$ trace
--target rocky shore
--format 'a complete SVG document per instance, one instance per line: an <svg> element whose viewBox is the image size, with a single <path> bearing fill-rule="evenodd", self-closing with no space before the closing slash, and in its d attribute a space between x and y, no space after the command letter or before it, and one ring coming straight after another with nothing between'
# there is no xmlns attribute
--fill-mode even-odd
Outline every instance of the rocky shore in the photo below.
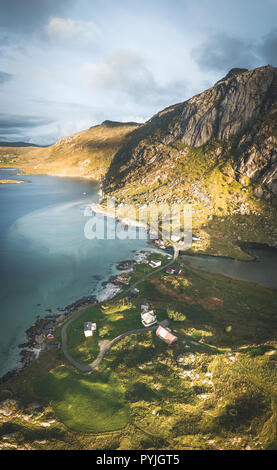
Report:
<svg viewBox="0 0 277 470"><path fill-rule="evenodd" d="M83 297L75 302L63 308L59 308L59 313L48 315L42 318L38 318L35 324L26 331L27 341L19 346L21 350L20 355L20 365L15 369L10 371L0 378L0 384L11 380L24 369L30 365L39 355L42 352L47 350L49 346L47 346L46 341L47 334L50 328L54 328L62 323L74 313L77 309L93 304L97 301L95 296L89 296L87 297ZM51 308L45 311L51 312ZM58 343L55 347L59 347Z"/></svg>
<svg viewBox="0 0 277 470"><path fill-rule="evenodd" d="M58 308L58 313L53 313L51 308L45 310L50 314L42 318L38 317L36 323L26 330L27 341L19 346L21 350L19 364L17 368L10 371L0 378L0 384L10 381L19 374L22 370L26 368L38 357L40 353L45 351L51 347L55 347L59 348L61 346L57 341L56 344L51 343L47 344L47 335L49 330L58 326L79 309L97 303L105 301L115 296L120 292L122 285L117 280L118 275L113 275L106 281L102 282L103 289L98 296L85 296L71 304L63 308ZM150 251L143 251L137 252L134 260L126 260L121 262L116 265L117 270L121 272L129 272L133 270L135 265L145 261L150 253Z"/></svg>

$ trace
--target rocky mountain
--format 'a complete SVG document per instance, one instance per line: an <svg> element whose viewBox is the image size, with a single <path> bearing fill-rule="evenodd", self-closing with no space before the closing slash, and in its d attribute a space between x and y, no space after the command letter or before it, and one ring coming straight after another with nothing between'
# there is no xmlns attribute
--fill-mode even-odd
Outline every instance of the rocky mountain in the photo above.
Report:
<svg viewBox="0 0 277 470"><path fill-rule="evenodd" d="M199 155L199 148L210 155L210 160L215 164L223 161L230 162L232 168L238 181L241 174L249 178L252 182L263 186L256 188L256 196L261 197L269 197L270 193L277 194L277 162L276 158L277 142L277 69L270 65L249 71L245 69L233 69L221 80L211 88L185 102L166 109L156 115L136 131L133 134L131 143L121 148L115 157L106 178L105 187L113 190L133 180L134 173L140 172L138 168L153 165L157 161L163 162L162 154L166 154L165 165L167 160L176 161L175 147L179 147L182 154L189 154L194 149ZM164 179L164 172L161 172L160 178Z"/></svg>

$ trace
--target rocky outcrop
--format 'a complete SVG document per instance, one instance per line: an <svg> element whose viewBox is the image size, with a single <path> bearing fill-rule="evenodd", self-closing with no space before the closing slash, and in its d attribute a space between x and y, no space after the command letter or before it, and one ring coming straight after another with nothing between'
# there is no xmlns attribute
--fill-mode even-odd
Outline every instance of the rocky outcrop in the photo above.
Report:
<svg viewBox="0 0 277 470"><path fill-rule="evenodd" d="M175 137L181 139L183 143L194 147L198 147L203 145L213 138L217 140L227 140L242 133L244 131L252 126L260 116L270 111L274 103L277 99L277 69L271 66L267 66L251 71L245 71L245 69L235 69L228 74L224 79L218 82L215 86L201 94L194 97L185 103L180 120L176 125L173 132Z"/></svg>
<svg viewBox="0 0 277 470"><path fill-rule="evenodd" d="M149 121L133 132L127 146L123 146L116 155L107 174L104 188L110 185L123 187L127 181L134 183L141 169L148 167L150 173L155 167L154 163L160 160L160 171L164 160L166 165L170 160L173 166L176 160L176 143L180 142L189 148L199 148L204 147L211 142L216 142L217 148L211 154L211 159L229 159L238 178L240 174L247 176L255 183L265 186L267 192L277 193L277 73L277 69L269 65L249 71L245 69L233 69L221 80L211 88L185 102L167 108L154 116ZM150 176L155 181L154 173ZM158 177L162 175L159 170Z"/></svg>

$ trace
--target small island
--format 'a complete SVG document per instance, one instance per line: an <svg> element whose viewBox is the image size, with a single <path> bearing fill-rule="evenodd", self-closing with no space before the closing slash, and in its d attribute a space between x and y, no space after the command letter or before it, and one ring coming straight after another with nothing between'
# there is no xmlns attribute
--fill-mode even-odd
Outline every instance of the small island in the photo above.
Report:
<svg viewBox="0 0 277 470"><path fill-rule="evenodd" d="M0 179L0 184L21 184L26 183L29 181L19 180L14 180L4 179Z"/></svg>

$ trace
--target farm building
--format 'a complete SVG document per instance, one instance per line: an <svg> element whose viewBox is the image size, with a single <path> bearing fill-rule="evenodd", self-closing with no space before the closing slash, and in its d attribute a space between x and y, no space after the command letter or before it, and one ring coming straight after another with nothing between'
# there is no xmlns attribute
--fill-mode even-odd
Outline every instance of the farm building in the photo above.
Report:
<svg viewBox="0 0 277 470"><path fill-rule="evenodd" d="M159 326L156 331L156 335L165 342L170 345L176 342L177 342L178 338L173 334L169 328L166 328L162 326Z"/></svg>
<svg viewBox="0 0 277 470"><path fill-rule="evenodd" d="M155 314L153 310L151 311L146 311L142 313L141 314L141 319L142 323L145 327L149 327L153 325L157 322L157 319Z"/></svg>
<svg viewBox="0 0 277 470"><path fill-rule="evenodd" d="M85 337L89 337L93 336L93 333L96 329L96 323L86 322L84 324L84 333Z"/></svg>

